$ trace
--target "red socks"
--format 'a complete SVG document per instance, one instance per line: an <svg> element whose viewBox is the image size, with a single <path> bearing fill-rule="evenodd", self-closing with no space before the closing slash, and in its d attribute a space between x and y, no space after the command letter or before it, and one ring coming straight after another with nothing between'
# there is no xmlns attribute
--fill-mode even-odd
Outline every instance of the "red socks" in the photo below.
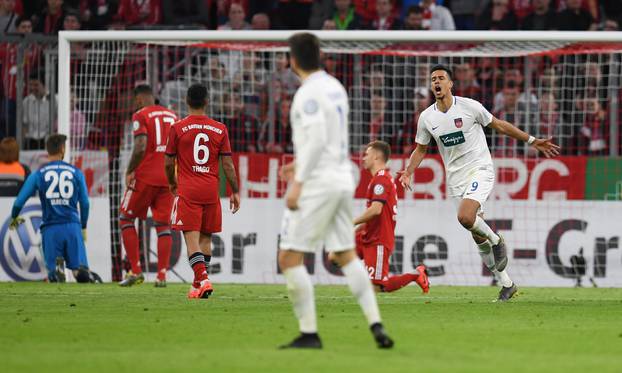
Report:
<svg viewBox="0 0 622 373"><path fill-rule="evenodd" d="M121 227L123 245L125 249L127 256L131 266L131 270L134 274L138 274L142 273L139 260L139 255L138 238L135 226L133 220L128 220L120 219L120 229Z"/></svg>
<svg viewBox="0 0 622 373"><path fill-rule="evenodd" d="M382 283L384 292L392 292L397 290L407 285L411 282L415 281L417 279L418 275L410 273L400 275L394 276L389 277L383 284Z"/></svg>
<svg viewBox="0 0 622 373"><path fill-rule="evenodd" d="M172 244L172 239L170 227L164 225L155 227L158 238L157 244L158 262L158 272L157 276L158 280L166 280L166 273L169 267L170 261L171 252Z"/></svg>

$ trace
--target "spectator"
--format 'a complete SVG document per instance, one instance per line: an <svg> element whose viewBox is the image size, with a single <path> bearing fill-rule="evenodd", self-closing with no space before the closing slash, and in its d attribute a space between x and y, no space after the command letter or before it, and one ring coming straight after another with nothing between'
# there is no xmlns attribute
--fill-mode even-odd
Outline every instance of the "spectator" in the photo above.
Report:
<svg viewBox="0 0 622 373"><path fill-rule="evenodd" d="M293 153L292 132L289 123L289 118L291 102L291 96L284 95L280 98L278 107L279 109L273 127L274 129L272 141L266 132L271 130L269 123L266 123L261 137L267 141L265 148L267 153Z"/></svg>
<svg viewBox="0 0 622 373"><path fill-rule="evenodd" d="M414 112L411 118L405 122L402 126L396 133L391 143L393 147L392 151L397 154L411 154L416 146L415 139L417 130L417 126L420 115L430 104L430 96L428 88L420 87L414 90L413 106Z"/></svg>
<svg viewBox="0 0 622 373"><path fill-rule="evenodd" d="M616 21L618 25L622 22L622 1L618 0L600 0L599 2L601 5L606 19L610 19Z"/></svg>
<svg viewBox="0 0 622 373"><path fill-rule="evenodd" d="M477 28L483 30L514 30L518 29L518 23L517 18L511 8L508 0L492 0L492 2L487 6L478 19L476 25Z"/></svg>
<svg viewBox="0 0 622 373"><path fill-rule="evenodd" d="M562 147L562 151L568 152L566 138L562 132L565 126L560 126L560 119L559 106L553 93L545 93L540 97L539 104L537 127L537 134L539 138L552 138L554 143L559 145Z"/></svg>
<svg viewBox="0 0 622 373"><path fill-rule="evenodd" d="M454 75L454 84L453 89L454 95L466 97L480 101L481 97L481 90L475 76L475 71L469 63L462 63L455 68Z"/></svg>
<svg viewBox="0 0 622 373"><path fill-rule="evenodd" d="M596 92L588 92L586 94L587 98L583 100L582 111L585 111L583 124L580 129L579 144L579 152L588 155L606 155L607 144L605 140L606 127L607 123L607 113L603 108L597 97Z"/></svg>
<svg viewBox="0 0 622 373"><path fill-rule="evenodd" d="M115 20L123 22L127 27L138 26L152 26L160 23L162 18L161 5L161 0L121 0L119 4L117 15L115 16Z"/></svg>
<svg viewBox="0 0 622 373"><path fill-rule="evenodd" d="M36 20L34 32L52 35L56 35L62 27L62 23L65 11L63 4L63 0L47 0L47 7L43 9L41 13L37 14L34 18Z"/></svg>
<svg viewBox="0 0 622 373"><path fill-rule="evenodd" d="M228 21L224 24L218 27L218 30L250 30L252 26L245 21L245 11L242 5L238 3L232 3L229 8L228 13Z"/></svg>
<svg viewBox="0 0 622 373"><path fill-rule="evenodd" d="M197 26L204 27L207 25L209 18L207 1L202 0L162 0L162 7L163 23L167 25L182 26Z"/></svg>
<svg viewBox="0 0 622 373"><path fill-rule="evenodd" d="M77 98L74 92L72 92L70 98L70 105L71 109L70 114L70 118L71 146L80 150L84 148L87 133L86 132L86 118L84 114L77 106Z"/></svg>
<svg viewBox="0 0 622 373"><path fill-rule="evenodd" d="M507 86L509 82L513 82L513 85L516 86L520 93L518 97L518 102L525 111L528 107L531 113L535 112L535 108L538 102L537 97L533 93L521 91L524 86L524 78L519 69L515 68L512 68L505 71L504 78L505 85ZM493 111L499 111L504 105L504 96L503 92L498 92L494 97L494 104Z"/></svg>
<svg viewBox="0 0 622 373"><path fill-rule="evenodd" d="M251 22L251 28L254 30L270 30L271 26L270 24L270 20L269 16L265 13L257 13L252 17Z"/></svg>
<svg viewBox="0 0 622 373"><path fill-rule="evenodd" d="M311 9L311 15L309 20L309 24L308 28L312 30L316 30L320 29L323 25L325 20L330 18L334 16L335 10L335 0L318 0L314 1Z"/></svg>
<svg viewBox="0 0 622 373"><path fill-rule="evenodd" d="M568 31L574 30L578 31L595 30L596 26L593 18L589 11L582 8L581 0L566 0L566 9L557 14L557 30Z"/></svg>
<svg viewBox="0 0 622 373"><path fill-rule="evenodd" d="M356 14L356 13L351 0L336 0L334 1L336 9L331 19L335 22L336 29L341 30L354 30L361 29L362 27L360 16Z"/></svg>
<svg viewBox="0 0 622 373"><path fill-rule="evenodd" d="M93 30L104 30L108 28L117 12L118 8L118 2L105 0L85 0L85 5L83 23L87 25L88 29Z"/></svg>
<svg viewBox="0 0 622 373"><path fill-rule="evenodd" d="M322 25L322 30L336 30L337 28L335 21L332 19L327 19L326 21L325 19L323 26Z"/></svg>
<svg viewBox="0 0 622 373"><path fill-rule="evenodd" d="M510 7L515 15L519 24L521 24L526 16L530 14L533 10L534 0L510 0Z"/></svg>
<svg viewBox="0 0 622 373"><path fill-rule="evenodd" d="M279 0L276 13L277 13L277 24L278 28L294 30L308 29L313 0Z"/></svg>
<svg viewBox="0 0 622 373"><path fill-rule="evenodd" d="M421 5L424 10L424 27L430 30L455 30L456 28L451 12L444 6L436 4L436 0L422 0Z"/></svg>
<svg viewBox="0 0 622 373"><path fill-rule="evenodd" d="M274 72L269 75L267 81L266 88L263 93L262 100L262 115L258 118L263 122L268 122L273 123L277 120L278 110L278 102L283 97L292 97L297 89L300 83L299 79L289 66L289 61L286 53L282 52L276 52L274 59Z"/></svg>
<svg viewBox="0 0 622 373"><path fill-rule="evenodd" d="M410 7L407 12L404 22L403 29L406 30L425 30L424 23L424 10L420 7L415 5Z"/></svg>
<svg viewBox="0 0 622 373"><path fill-rule="evenodd" d="M372 22L377 16L376 5L376 0L352 0L355 8L355 12L361 16L363 24L368 24Z"/></svg>
<svg viewBox="0 0 622 373"><path fill-rule="evenodd" d="M376 0L376 11L377 15L375 19L371 22L371 28L375 30L399 30L402 26L400 21L395 15L393 11L393 5L392 0Z"/></svg>
<svg viewBox="0 0 622 373"><path fill-rule="evenodd" d="M456 29L463 30L471 30L475 29L475 23L476 15L480 10L481 4L481 0L452 0L450 4L450 8L452 16L455 21Z"/></svg>
<svg viewBox="0 0 622 373"><path fill-rule="evenodd" d="M23 121L24 135L26 142L25 148L30 149L43 149L45 144L46 137L51 133L52 122L51 117L51 99L50 95L47 91L42 79L36 72L29 78L28 86L30 94L23 100Z"/></svg>
<svg viewBox="0 0 622 373"><path fill-rule="evenodd" d="M619 31L619 22L613 19L605 19L604 23L603 21L602 30L605 31Z"/></svg>
<svg viewBox="0 0 622 373"><path fill-rule="evenodd" d="M79 14L74 11L70 10L66 12L65 13L62 24L62 30L72 31L76 31L81 30L82 26L82 25Z"/></svg>
<svg viewBox="0 0 622 373"><path fill-rule="evenodd" d="M3 34L12 33L16 32L16 22L19 16L15 11L16 0L0 0L0 30Z"/></svg>
<svg viewBox="0 0 622 373"><path fill-rule="evenodd" d="M0 197L15 197L18 193L30 173L30 169L25 165L19 162L19 146L15 138L11 137L1 139L0 144Z"/></svg>
<svg viewBox="0 0 622 373"><path fill-rule="evenodd" d="M257 145L259 137L259 122L254 116L246 114L247 110L244 109L244 100L239 95L235 94L230 96L230 101L229 103L232 116L226 123L228 128L232 147L234 152L248 152L252 153L257 152Z"/></svg>
<svg viewBox="0 0 622 373"><path fill-rule="evenodd" d="M554 30L556 27L556 13L551 9L550 0L533 0L533 11L524 18L521 29L526 30Z"/></svg>
<svg viewBox="0 0 622 373"><path fill-rule="evenodd" d="M524 130L524 122L519 114L518 100L520 92L519 86L513 81L508 81L500 93L503 97L503 107L494 113L495 117L507 121ZM513 157L524 154L525 146L522 142L520 143L515 139L493 132L492 135L492 142L495 156L502 157Z"/></svg>
<svg viewBox="0 0 622 373"><path fill-rule="evenodd" d="M387 102L381 90L376 90L372 92L370 103L370 110L369 130L366 132L370 135L366 142L367 143L376 140L390 141L390 137L393 135L392 124L387 116Z"/></svg>

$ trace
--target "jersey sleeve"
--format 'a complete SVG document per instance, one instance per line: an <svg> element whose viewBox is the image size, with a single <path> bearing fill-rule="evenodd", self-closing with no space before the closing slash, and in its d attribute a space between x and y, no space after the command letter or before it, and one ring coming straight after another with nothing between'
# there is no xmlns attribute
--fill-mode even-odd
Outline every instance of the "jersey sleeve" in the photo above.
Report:
<svg viewBox="0 0 622 373"><path fill-rule="evenodd" d="M479 102L474 100L470 100L470 105L473 111L474 111L475 121L481 125L485 127L489 125L492 121L493 115Z"/></svg>
<svg viewBox="0 0 622 373"><path fill-rule="evenodd" d="M178 141L177 132L173 124L170 129L165 152L167 156L175 156L177 153L177 143Z"/></svg>
<svg viewBox="0 0 622 373"><path fill-rule="evenodd" d="M319 161L323 149L326 143L326 126L324 113L318 100L312 97L300 97L293 106L293 117L294 131L300 132L295 136L298 140L295 147L296 151L295 158L296 165L295 170L295 180L299 182L304 182L316 167Z"/></svg>
<svg viewBox="0 0 622 373"><path fill-rule="evenodd" d="M132 119L133 135L136 136L143 135L147 135L147 129L144 117L138 113L134 113L136 114L133 114Z"/></svg>
<svg viewBox="0 0 622 373"><path fill-rule="evenodd" d="M77 179L78 185L78 199L80 207L80 217L82 229L86 229L87 225L90 207L90 204L88 196L88 189L85 180L84 174L79 170L77 170L78 180Z"/></svg>
<svg viewBox="0 0 622 373"><path fill-rule="evenodd" d="M232 154L229 137L228 132L229 131L225 128L222 142L219 154L221 156L231 156Z"/></svg>
<svg viewBox="0 0 622 373"><path fill-rule="evenodd" d="M371 190L372 194L370 199L372 202L375 201L386 203L388 199L389 195L389 187L386 181L379 177L375 177L372 181L372 186Z"/></svg>
<svg viewBox="0 0 622 373"><path fill-rule="evenodd" d="M36 191L39 172L36 172L29 175L19 192L17 197L14 203L12 208L11 217L14 218L18 217L20 212L28 199Z"/></svg>
<svg viewBox="0 0 622 373"><path fill-rule="evenodd" d="M426 120L426 116L422 113L419 118L417 125L417 131L415 139L415 142L422 145L427 145L429 144L431 139L431 135L427 128L425 124Z"/></svg>

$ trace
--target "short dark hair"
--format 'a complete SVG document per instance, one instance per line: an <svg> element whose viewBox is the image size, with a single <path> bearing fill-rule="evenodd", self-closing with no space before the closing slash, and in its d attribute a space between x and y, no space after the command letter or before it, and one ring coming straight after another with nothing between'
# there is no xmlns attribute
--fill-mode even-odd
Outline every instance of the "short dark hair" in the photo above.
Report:
<svg viewBox="0 0 622 373"><path fill-rule="evenodd" d="M434 73L436 71L445 71L447 74L450 80L453 80L453 74L451 70L447 66L440 64L433 66L430 72L430 74Z"/></svg>
<svg viewBox="0 0 622 373"><path fill-rule="evenodd" d="M67 139L67 135L55 133L57 134L52 134L47 138L46 143L46 149L49 155L55 155L60 154L63 147Z"/></svg>
<svg viewBox="0 0 622 373"><path fill-rule="evenodd" d="M147 84L140 84L136 86L133 91L133 95L136 96L144 94L153 95L153 92L151 86Z"/></svg>
<svg viewBox="0 0 622 373"><path fill-rule="evenodd" d="M17 18L15 22L15 26L17 27L21 25L21 23L26 22L26 21L31 23L31 25L33 24L32 20L28 17L24 16L21 16Z"/></svg>
<svg viewBox="0 0 622 373"><path fill-rule="evenodd" d="M366 146L369 148L382 152L385 163L389 160L391 154L391 150L390 146L387 142L379 140L376 140L371 142Z"/></svg>
<svg viewBox="0 0 622 373"><path fill-rule="evenodd" d="M413 13L418 14L423 14L424 11L423 8L418 5L413 5L409 7L407 11L407 16L408 16Z"/></svg>
<svg viewBox="0 0 622 373"><path fill-rule="evenodd" d="M311 71L319 69L321 65L319 39L311 33L304 32L302 33L298 33L291 36L288 41L290 47L291 55L295 60L300 69L307 71Z"/></svg>
<svg viewBox="0 0 622 373"><path fill-rule="evenodd" d="M189 107L193 109L200 109L206 106L207 102L208 92L207 88L204 84L196 83L188 88L186 100Z"/></svg>
<svg viewBox="0 0 622 373"><path fill-rule="evenodd" d="M44 80L39 71L33 71L29 76L29 81L38 81L42 84L46 84L44 82Z"/></svg>

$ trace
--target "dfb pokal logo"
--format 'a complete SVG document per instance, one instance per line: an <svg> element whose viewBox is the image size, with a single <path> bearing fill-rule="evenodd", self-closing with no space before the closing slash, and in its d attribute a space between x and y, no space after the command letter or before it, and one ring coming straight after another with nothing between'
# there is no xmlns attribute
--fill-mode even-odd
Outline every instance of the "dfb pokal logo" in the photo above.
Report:
<svg viewBox="0 0 622 373"><path fill-rule="evenodd" d="M41 248L41 236L39 231L42 219L42 213L40 205L29 205L24 208L20 215L25 220L16 230L10 230L9 227L11 219L10 215L4 223L0 231L0 237L2 244L0 255L0 264L6 273L12 278L17 281L23 281L42 280L46 278L47 274Z"/></svg>

